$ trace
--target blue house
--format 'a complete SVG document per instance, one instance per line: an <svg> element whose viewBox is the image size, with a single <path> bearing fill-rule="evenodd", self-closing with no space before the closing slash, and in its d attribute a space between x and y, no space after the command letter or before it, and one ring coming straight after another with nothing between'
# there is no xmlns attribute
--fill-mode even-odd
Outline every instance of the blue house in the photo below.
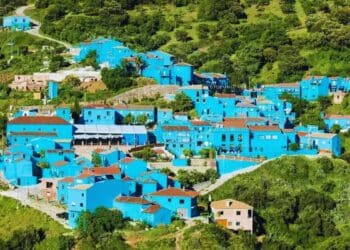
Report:
<svg viewBox="0 0 350 250"><path fill-rule="evenodd" d="M140 159L128 157L126 157L119 161L119 165L124 175L134 179L138 177L143 173L147 171L147 162L144 161Z"/></svg>
<svg viewBox="0 0 350 250"><path fill-rule="evenodd" d="M327 131L331 131L329 130L335 125L339 125L342 130L348 130L350 127L350 116L348 115L326 115L324 118L324 123L325 121Z"/></svg>
<svg viewBox="0 0 350 250"><path fill-rule="evenodd" d="M108 208L113 208L113 201L116 196L123 195L129 195L129 190L128 183L121 180L115 179L104 178L100 177L98 181L94 183L84 184L79 184L72 187L68 187L68 222L71 227L76 227L76 221L82 211L94 211L98 207L102 206Z"/></svg>
<svg viewBox="0 0 350 250"><path fill-rule="evenodd" d="M114 108L107 106L109 105L100 104L102 105L96 104L92 104L94 105L88 105L82 108L82 124L104 125L112 125L116 124L116 113Z"/></svg>
<svg viewBox="0 0 350 250"><path fill-rule="evenodd" d="M169 188L160 190L156 192L146 195L145 196L146 199L156 203L172 212L172 215L182 218L187 219L195 216L198 214L197 207L197 199L198 193L194 191L190 190L184 190L176 188L171 187Z"/></svg>
<svg viewBox="0 0 350 250"><path fill-rule="evenodd" d="M155 227L162 224L167 225L171 223L172 214L170 210L160 206L159 204L149 201L141 197L119 196L114 201L113 207L117 209L122 212L124 218L130 219L134 221L141 221L145 222L151 226Z"/></svg>
<svg viewBox="0 0 350 250"><path fill-rule="evenodd" d="M32 140L41 137L52 140L56 143L57 147L65 148L66 144L70 145L73 137L72 124L69 123L61 118L53 116L22 116L9 121L7 125L7 139L8 145L25 145L31 143Z"/></svg>
<svg viewBox="0 0 350 250"><path fill-rule="evenodd" d="M300 146L301 149L317 149L319 153L325 153L332 154L336 156L340 156L341 154L341 143L339 135L330 133L313 133L299 132L298 134Z"/></svg>
<svg viewBox="0 0 350 250"><path fill-rule="evenodd" d="M281 83L279 84L263 85L263 93L264 97L270 100L274 100L279 99L281 94L286 93L288 93L298 98L301 98L301 90L300 83Z"/></svg>
<svg viewBox="0 0 350 250"><path fill-rule="evenodd" d="M70 123L74 123L73 122L71 115L71 111L70 107L64 106L58 106L60 107L56 107L55 112L55 116L59 117L65 120Z"/></svg>
<svg viewBox="0 0 350 250"><path fill-rule="evenodd" d="M195 72L194 75L194 82L195 84L199 84L207 86L211 89L220 89L225 88L229 86L229 80L227 76L227 75L219 73L201 73Z"/></svg>
<svg viewBox="0 0 350 250"><path fill-rule="evenodd" d="M22 31L29 30L31 26L31 22L29 17L25 16L7 16L3 17L3 28L8 28L12 30L13 31Z"/></svg>
<svg viewBox="0 0 350 250"><path fill-rule="evenodd" d="M172 109L157 109L157 123L160 124L164 123L172 119L173 119L173 113Z"/></svg>
<svg viewBox="0 0 350 250"><path fill-rule="evenodd" d="M314 101L318 99L319 97L324 96L328 96L330 84L330 80L328 77L320 76L310 76L312 77L308 77L305 79L301 80L300 84L301 88L301 98L306 100L309 101Z"/></svg>
<svg viewBox="0 0 350 250"><path fill-rule="evenodd" d="M49 81L48 86L48 97L49 99L53 99L58 97L58 84L57 82Z"/></svg>
<svg viewBox="0 0 350 250"><path fill-rule="evenodd" d="M133 105L119 104L121 105L114 106L114 107L116 111L116 120L118 124L123 124L124 120L124 118L128 115L132 115L135 119L134 124L138 124L138 117L142 116L146 116L147 117L146 124L150 123L154 123L156 120L156 109L154 106L140 105Z"/></svg>
<svg viewBox="0 0 350 250"><path fill-rule="evenodd" d="M124 158L125 158L126 154L116 148L108 150L104 150L99 148L93 151L98 154L100 158L102 163L101 165L104 167L114 165L118 163L118 161Z"/></svg>

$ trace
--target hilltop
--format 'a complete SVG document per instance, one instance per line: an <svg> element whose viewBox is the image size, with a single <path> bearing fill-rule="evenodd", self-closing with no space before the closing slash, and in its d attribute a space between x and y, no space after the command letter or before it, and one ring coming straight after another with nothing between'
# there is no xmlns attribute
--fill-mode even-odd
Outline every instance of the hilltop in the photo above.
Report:
<svg viewBox="0 0 350 250"><path fill-rule="evenodd" d="M161 1L91 1L82 0L78 1L64 0L58 4L54 1L36 1L36 9L28 10L27 14L43 22L42 32L56 38L73 44L99 36L112 36L134 49L141 51L160 49L173 54L182 60L190 63L200 70L227 73L234 84L259 82L268 83L299 80L303 75L310 74L337 75L349 75L350 69L345 59L350 56L349 17L350 9L348 1L338 0L333 1L319 0L315 1L307 0L240 0L221 1L207 0L198 2L193 0Z"/></svg>

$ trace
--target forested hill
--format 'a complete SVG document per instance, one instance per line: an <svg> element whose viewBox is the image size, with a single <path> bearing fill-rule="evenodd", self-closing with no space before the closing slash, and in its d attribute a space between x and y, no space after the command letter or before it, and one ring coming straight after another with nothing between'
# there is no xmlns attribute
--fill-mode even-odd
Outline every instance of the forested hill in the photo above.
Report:
<svg viewBox="0 0 350 250"><path fill-rule="evenodd" d="M227 73L234 84L259 82L266 83L295 81L307 74L342 75L350 75L350 64L346 63L350 55L350 16L350 1L344 0L228 0L222 1L212 0L72 0L36 0L36 10L29 13L42 19L43 23L42 31L54 37L72 43L76 43L99 36L112 36L124 42L129 46L140 51L160 48L177 56L183 60L192 64L199 70Z"/></svg>

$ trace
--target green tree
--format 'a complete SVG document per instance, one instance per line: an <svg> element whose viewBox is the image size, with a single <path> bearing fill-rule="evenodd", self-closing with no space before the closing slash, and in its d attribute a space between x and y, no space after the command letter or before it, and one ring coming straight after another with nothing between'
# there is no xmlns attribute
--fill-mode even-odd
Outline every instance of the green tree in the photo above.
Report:
<svg viewBox="0 0 350 250"><path fill-rule="evenodd" d="M95 168L96 167L100 167L102 163L102 160L99 154L95 152L93 152L92 155L92 159L91 161Z"/></svg>
<svg viewBox="0 0 350 250"><path fill-rule="evenodd" d="M144 114L140 114L142 115L138 115L136 118L136 123L139 124L143 125L147 123L148 119L148 116Z"/></svg>
<svg viewBox="0 0 350 250"><path fill-rule="evenodd" d="M123 122L124 124L128 124L128 125L136 123L135 122L135 117L130 113L129 113L124 117Z"/></svg>
<svg viewBox="0 0 350 250"><path fill-rule="evenodd" d="M75 98L73 107L72 108L72 118L73 118L75 123L77 123L79 121L80 117L81 109L78 98Z"/></svg>
<svg viewBox="0 0 350 250"><path fill-rule="evenodd" d="M174 112L187 112L191 110L194 106L192 101L191 98L182 92L175 94L175 98L173 102L172 103L172 108Z"/></svg>
<svg viewBox="0 0 350 250"><path fill-rule="evenodd" d="M193 152L189 149L184 149L183 151L183 155L187 158L189 158L193 156Z"/></svg>

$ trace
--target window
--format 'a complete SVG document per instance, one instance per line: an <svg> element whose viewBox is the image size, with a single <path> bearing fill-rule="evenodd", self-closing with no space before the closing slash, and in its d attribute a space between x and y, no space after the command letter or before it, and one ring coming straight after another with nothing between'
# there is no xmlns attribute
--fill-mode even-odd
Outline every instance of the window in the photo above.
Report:
<svg viewBox="0 0 350 250"><path fill-rule="evenodd" d="M219 211L217 212L218 216L220 216L224 214L224 211Z"/></svg>
<svg viewBox="0 0 350 250"><path fill-rule="evenodd" d="M107 113L107 116L110 116L110 111L107 111L106 115Z"/></svg>
<svg viewBox="0 0 350 250"><path fill-rule="evenodd" d="M243 137L242 139L242 134L241 134L239 135L238 136L238 141L242 141Z"/></svg>
<svg viewBox="0 0 350 250"><path fill-rule="evenodd" d="M88 115L91 116L91 111L88 111Z"/></svg>
<svg viewBox="0 0 350 250"><path fill-rule="evenodd" d="M252 216L252 210L248 210L248 218L251 218Z"/></svg>
<svg viewBox="0 0 350 250"><path fill-rule="evenodd" d="M52 182L47 182L46 184L46 188L52 188L53 184Z"/></svg>
<svg viewBox="0 0 350 250"><path fill-rule="evenodd" d="M236 215L239 216L241 215L241 211L236 211Z"/></svg>
<svg viewBox="0 0 350 250"><path fill-rule="evenodd" d="M83 203L80 203L80 207L83 207Z"/></svg>
<svg viewBox="0 0 350 250"><path fill-rule="evenodd" d="M231 142L234 141L234 135L230 135L230 140Z"/></svg>
<svg viewBox="0 0 350 250"><path fill-rule="evenodd" d="M236 222L236 226L240 226L240 222Z"/></svg>
<svg viewBox="0 0 350 250"><path fill-rule="evenodd" d="M222 137L222 141L226 141L226 135L223 134Z"/></svg>
<svg viewBox="0 0 350 250"><path fill-rule="evenodd" d="M172 199L170 198L168 198L168 202L171 202Z"/></svg>
<svg viewBox="0 0 350 250"><path fill-rule="evenodd" d="M81 196L84 197L84 193L82 193Z"/></svg>
<svg viewBox="0 0 350 250"><path fill-rule="evenodd" d="M97 120L100 120L101 119L100 115L97 115Z"/></svg>
<svg viewBox="0 0 350 250"><path fill-rule="evenodd" d="M184 204L185 203L183 199L180 199L179 202L180 204Z"/></svg>

